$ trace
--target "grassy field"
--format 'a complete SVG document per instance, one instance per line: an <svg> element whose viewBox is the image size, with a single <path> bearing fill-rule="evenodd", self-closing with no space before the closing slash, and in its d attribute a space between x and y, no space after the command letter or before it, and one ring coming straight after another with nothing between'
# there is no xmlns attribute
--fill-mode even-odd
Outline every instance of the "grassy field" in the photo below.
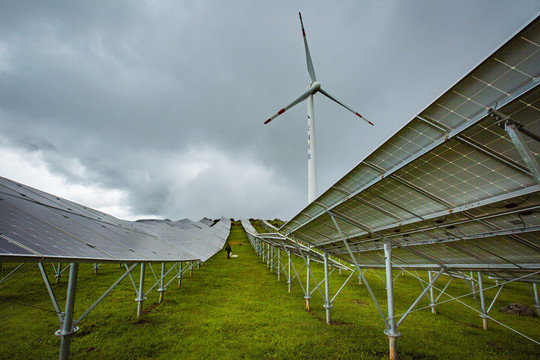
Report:
<svg viewBox="0 0 540 360"><path fill-rule="evenodd" d="M129 277L82 321L72 343L71 352L73 359L379 359L387 357L388 341L383 333L384 324L370 298L364 285L359 285L356 277L350 281L333 303L331 326L326 325L322 298L317 291L312 295L311 310L306 310L302 291L296 279L289 294L285 276L278 283L276 274L269 271L252 249L239 223L233 223L229 240L236 258L227 259L224 252L218 253L190 276L184 277L181 288L174 280L168 287L164 302L158 304L158 294L155 290L147 295L142 319L136 317L136 296ZM427 309L413 313L399 329L403 336L398 339L398 352L401 359L536 359L540 357L540 346L492 322L488 331L482 330L482 318L461 304L450 302L437 307L437 316ZM60 326L36 266L0 287L0 359L53 359L58 357L59 339L53 334ZM490 315L536 340L540 340L540 319L500 313L499 309L512 301L533 306L533 298L524 284L509 284L503 290ZM75 311L76 318L101 295L123 272L117 265L101 265L98 276L92 275L92 265L80 265ZM403 313L423 288L412 275L404 274L395 280L396 314ZM384 273L368 271L366 276L382 306L386 310ZM450 294L458 295L470 292L464 283L456 280L449 287ZM348 276L346 272L340 275L335 271L330 282L333 294ZM63 278L60 284L52 286L58 297L64 297L68 282ZM314 265L315 278L322 281L322 266ZM16 264L3 264L2 275L7 274ZM479 308L471 296L461 300L475 308ZM154 279L149 269L146 274L147 287ZM496 292L494 288L485 294L490 301ZM441 278L437 285L443 288L449 278ZM295 265L298 270L302 267L301 260L296 258ZM137 268L132 276L138 280L139 273ZM419 306L428 305L426 298ZM51 280L53 271L47 266ZM155 272L159 272L159 265L154 265ZM486 279L486 286L493 284ZM427 279L425 272L419 275Z"/></svg>

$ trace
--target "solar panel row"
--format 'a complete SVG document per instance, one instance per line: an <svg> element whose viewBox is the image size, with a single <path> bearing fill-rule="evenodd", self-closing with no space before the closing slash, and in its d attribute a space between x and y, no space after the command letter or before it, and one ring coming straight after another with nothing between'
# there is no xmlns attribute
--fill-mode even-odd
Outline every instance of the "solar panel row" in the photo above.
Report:
<svg viewBox="0 0 540 360"><path fill-rule="evenodd" d="M324 255L320 252L301 243L297 242L278 233L273 232L265 233L259 233L248 220L242 219L241 222L251 242L255 238L256 238L278 249L289 252L292 254L305 259L309 255L312 261L323 263L324 261ZM333 259L329 259L329 263L332 267L350 270L350 269Z"/></svg>
<svg viewBox="0 0 540 360"><path fill-rule="evenodd" d="M540 182L530 162L519 148L523 146L532 154L533 162L537 162L540 149L538 138L540 126L540 19L536 18L517 34L395 134L322 195L283 226L278 232L288 236L293 236L330 253L352 262L344 243L345 239L359 262L364 267L384 267L383 242L392 241L394 265L406 268L491 271L506 274L540 270ZM518 129L525 129L521 144L514 141L506 127L516 123ZM488 115L495 106L506 118L496 119Z"/></svg>
<svg viewBox="0 0 540 360"><path fill-rule="evenodd" d="M223 247L230 229L230 220L223 218L212 227L185 219L181 221L182 226L171 226L163 222L150 223L125 221L84 206L0 177L0 245L0 260L43 261L104 262L156 262L200 260L205 261Z"/></svg>

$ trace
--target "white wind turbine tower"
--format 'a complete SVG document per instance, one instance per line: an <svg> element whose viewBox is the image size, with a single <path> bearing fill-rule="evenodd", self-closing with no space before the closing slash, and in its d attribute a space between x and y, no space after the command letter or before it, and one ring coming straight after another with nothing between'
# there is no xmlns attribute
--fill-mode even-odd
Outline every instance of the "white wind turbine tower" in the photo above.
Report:
<svg viewBox="0 0 540 360"><path fill-rule="evenodd" d="M313 102L313 94L319 92L361 118L368 123L373 126L373 124L357 112L334 97L321 88L321 84L317 82L313 65L302 20L301 13L299 13L305 48L307 67L312 82L302 94L292 102L280 110L263 123L266 124L292 107L307 99L308 136L308 204L314 201L317 196L317 181L316 168L315 145L314 103Z"/></svg>

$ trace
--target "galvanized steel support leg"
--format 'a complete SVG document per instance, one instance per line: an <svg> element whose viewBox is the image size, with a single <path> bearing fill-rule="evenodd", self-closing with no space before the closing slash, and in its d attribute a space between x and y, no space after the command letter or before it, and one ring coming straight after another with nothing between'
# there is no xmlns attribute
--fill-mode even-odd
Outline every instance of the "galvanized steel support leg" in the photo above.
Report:
<svg viewBox="0 0 540 360"><path fill-rule="evenodd" d="M180 260L179 265L179 269L177 277L178 279L178 287L182 286L181 285L182 277L182 263Z"/></svg>
<svg viewBox="0 0 540 360"><path fill-rule="evenodd" d="M278 281L282 280L281 279L281 251L278 247L278 252L277 269L277 273Z"/></svg>
<svg viewBox="0 0 540 360"><path fill-rule="evenodd" d="M506 121L505 128L516 148L521 156L527 167L528 167L536 182L540 184L540 165L537 160L535 156L526 145L526 142L515 123L507 122Z"/></svg>
<svg viewBox="0 0 540 360"><path fill-rule="evenodd" d="M55 275L56 277L56 283L58 284L60 283L60 279L62 275L61 269L62 265L61 263L58 263L58 268Z"/></svg>
<svg viewBox="0 0 540 360"><path fill-rule="evenodd" d="M483 278L481 272L476 273L478 277L479 291L480 297L481 313L483 314L479 315L482 317L483 321L483 329L486 330L488 329L488 325L487 320L488 320L486 311L485 302L484 291L483 282Z"/></svg>
<svg viewBox="0 0 540 360"><path fill-rule="evenodd" d="M270 268L272 273L274 269L274 246L272 246L271 249L271 266Z"/></svg>
<svg viewBox="0 0 540 360"><path fill-rule="evenodd" d="M190 261L190 279L193 275L193 261Z"/></svg>
<svg viewBox="0 0 540 360"><path fill-rule="evenodd" d="M159 303L161 303L164 299L164 292L166 291L164 282L165 272L165 264L166 263L162 262L161 270L160 287L158 290L159 294Z"/></svg>
<svg viewBox="0 0 540 360"><path fill-rule="evenodd" d="M385 333L389 339L389 359L393 360L397 358L397 337L401 336L398 331L395 323L394 302L393 283L392 268L392 249L390 241L385 241L384 245L385 260L386 274L387 301L388 305L388 326Z"/></svg>
<svg viewBox="0 0 540 360"><path fill-rule="evenodd" d="M73 314L78 272L79 263L71 263L66 302L64 320L61 326L61 329L56 332L57 336L61 337L61 341L59 359L61 360L65 360L69 359L71 340L72 335L78 330L73 324Z"/></svg>
<svg viewBox="0 0 540 360"><path fill-rule="evenodd" d="M130 267L128 269L126 263L126 268L127 268L126 272L110 286L108 290L106 290L84 313L74 322L74 326L80 323L98 304L111 292L116 288L125 277L130 276L131 278L131 271L139 264L135 263Z"/></svg>
<svg viewBox="0 0 540 360"><path fill-rule="evenodd" d="M537 284L535 283L533 283L533 288L535 303L535 307L539 316L540 316L540 302L537 288Z"/></svg>
<svg viewBox="0 0 540 360"><path fill-rule="evenodd" d="M309 310L310 308L310 298L311 300L310 291L310 258L311 258L309 254L306 257L306 263L307 267L306 274L306 293L305 297L306 303L306 309Z"/></svg>
<svg viewBox="0 0 540 360"><path fill-rule="evenodd" d="M471 280L470 281L471 289L473 293L473 299L477 300L476 299L476 287L474 283L474 276L472 271L470 272L470 276Z"/></svg>
<svg viewBox="0 0 540 360"><path fill-rule="evenodd" d="M434 299L434 293L433 286L430 286L429 290L430 294L430 306L433 314L436 314ZM432 284L432 272L430 271L428 271L428 278L429 284Z"/></svg>
<svg viewBox="0 0 540 360"><path fill-rule="evenodd" d="M94 274L97 275L98 273L98 263L95 263L93 264L94 268Z"/></svg>
<svg viewBox="0 0 540 360"><path fill-rule="evenodd" d="M359 275L363 280L367 289L383 320L388 328L388 321L381 308L368 282L364 276L356 258L352 252L349 245L342 232L336 220L335 219L334 215L330 214L336 228L355 266L359 273Z"/></svg>
<svg viewBox="0 0 540 360"><path fill-rule="evenodd" d="M326 310L326 322L329 326L331 323L331 315L330 310L332 306L329 293L329 286L328 265L328 254L325 250L324 255L324 265L325 287L325 301L324 306Z"/></svg>
<svg viewBox="0 0 540 360"><path fill-rule="evenodd" d="M267 254L266 259L267 265L267 269L270 269L270 245L268 242L266 248Z"/></svg>
<svg viewBox="0 0 540 360"><path fill-rule="evenodd" d="M137 311L137 317L141 317L142 316L143 304L144 300L146 299L144 295L144 287L145 267L145 263L141 263L140 266L140 280L138 296L136 300L138 302Z"/></svg>
<svg viewBox="0 0 540 360"><path fill-rule="evenodd" d="M62 312L61 312L57 301L44 268L42 263L38 263L38 266L41 272L46 287L53 304L53 306L56 312L59 319L60 323L63 323L63 316Z"/></svg>
<svg viewBox="0 0 540 360"><path fill-rule="evenodd" d="M288 275L287 279L288 287L288 291L290 294L291 290L291 256L290 251L287 251L288 259Z"/></svg>

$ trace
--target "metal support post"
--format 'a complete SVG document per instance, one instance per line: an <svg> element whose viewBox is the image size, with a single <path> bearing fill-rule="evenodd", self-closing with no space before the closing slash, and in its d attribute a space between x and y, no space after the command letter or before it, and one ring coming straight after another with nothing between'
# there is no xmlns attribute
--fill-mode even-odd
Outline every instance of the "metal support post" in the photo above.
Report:
<svg viewBox="0 0 540 360"><path fill-rule="evenodd" d="M290 294L291 290L291 255L289 250L287 251L288 259L288 275L287 279L288 287L288 291Z"/></svg>
<svg viewBox="0 0 540 360"><path fill-rule="evenodd" d="M350 257L359 273L359 275L363 280L368 291L373 301L376 306L378 311L386 325L388 328L388 321L381 308L368 282L364 276L356 258L352 252L349 245L342 232L334 216L335 215L330 214L336 228L348 252Z"/></svg>
<svg viewBox="0 0 540 360"><path fill-rule="evenodd" d="M540 302L537 288L537 284L535 283L533 283L533 289L535 301L535 307L539 316L540 316Z"/></svg>
<svg viewBox="0 0 540 360"><path fill-rule="evenodd" d="M162 262L161 270L160 287L158 290L159 294L159 301L157 302L161 303L164 299L164 293L166 290L164 282L165 272L165 264L166 263Z"/></svg>
<svg viewBox="0 0 540 360"><path fill-rule="evenodd" d="M138 302L137 311L137 317L141 317L142 316L143 304L144 300L146 300L144 292L144 287L145 267L145 263L141 263L140 266L140 282L138 295L137 299L134 300Z"/></svg>
<svg viewBox="0 0 540 360"><path fill-rule="evenodd" d="M436 314L434 299L434 293L433 286L430 286L429 290L430 294L430 306L433 314ZM431 285L432 283L432 272L430 271L428 271L428 280Z"/></svg>
<svg viewBox="0 0 540 360"><path fill-rule="evenodd" d="M325 287L325 300L324 307L326 310L326 322L329 326L331 323L331 315L330 310L332 307L329 292L329 286L328 265L328 252L324 251L324 265Z"/></svg>
<svg viewBox="0 0 540 360"><path fill-rule="evenodd" d="M483 278L481 272L476 273L478 277L479 291L480 297L481 313L480 317L481 316L483 320L483 329L486 330L488 329L488 325L487 320L488 320L487 315L485 304L484 290L483 283Z"/></svg>
<svg viewBox="0 0 540 360"><path fill-rule="evenodd" d="M71 263L70 268L70 272L68 286L64 319L63 323L61 325L61 329L56 332L56 335L60 337L61 341L59 359L61 360L65 360L69 359L71 340L72 335L79 329L73 325L73 314L78 272L79 263Z"/></svg>
<svg viewBox="0 0 540 360"><path fill-rule="evenodd" d="M393 360L397 359L397 337L401 336L398 331L395 323L394 302L393 283L392 268L392 248L391 241L385 239L384 244L386 275L387 301L388 305L388 326L385 332L389 340L389 359Z"/></svg>
<svg viewBox="0 0 540 360"><path fill-rule="evenodd" d="M94 268L94 274L97 275L98 273L98 263L95 263L93 264Z"/></svg>
<svg viewBox="0 0 540 360"><path fill-rule="evenodd" d="M306 303L306 309L309 310L310 308L310 298L311 300L310 291L310 271L311 273L310 266L310 260L311 258L309 254L306 257L306 263L307 267L306 274L306 293L305 297Z"/></svg>
<svg viewBox="0 0 540 360"><path fill-rule="evenodd" d="M515 146L537 183L540 183L540 166L537 161L536 158L527 146L525 140L521 134L518 126L514 123L508 120L505 124L505 128Z"/></svg>
<svg viewBox="0 0 540 360"><path fill-rule="evenodd" d="M267 269L270 269L270 244L268 243L267 242L266 251L267 252L266 257Z"/></svg>
<svg viewBox="0 0 540 360"><path fill-rule="evenodd" d="M471 280L470 281L471 289L473 293L473 299L477 300L476 299L476 287L474 283L474 276L472 271L470 272L470 276Z"/></svg>
<svg viewBox="0 0 540 360"><path fill-rule="evenodd" d="M282 280L281 279L281 251L278 247L278 254L277 267L277 271L278 281Z"/></svg>
<svg viewBox="0 0 540 360"><path fill-rule="evenodd" d="M181 285L182 277L182 263L180 260L179 264L179 268L177 277L178 279L178 287L182 286Z"/></svg>
<svg viewBox="0 0 540 360"><path fill-rule="evenodd" d="M63 323L63 315L61 311L53 291L45 271L44 267L42 263L38 263L38 266L40 270L50 297L52 301L53 305L59 319L60 323Z"/></svg>
<svg viewBox="0 0 540 360"><path fill-rule="evenodd" d="M193 275L193 261L190 261L190 279Z"/></svg>
<svg viewBox="0 0 540 360"><path fill-rule="evenodd" d="M60 283L60 279L62 275L61 269L62 265L62 263L58 263L58 268L55 275L56 277L56 284L59 284ZM54 268L54 263L53 266Z"/></svg>
<svg viewBox="0 0 540 360"><path fill-rule="evenodd" d="M271 251L270 264L270 268L271 272L273 272L274 266L274 248L275 247L271 246Z"/></svg>

